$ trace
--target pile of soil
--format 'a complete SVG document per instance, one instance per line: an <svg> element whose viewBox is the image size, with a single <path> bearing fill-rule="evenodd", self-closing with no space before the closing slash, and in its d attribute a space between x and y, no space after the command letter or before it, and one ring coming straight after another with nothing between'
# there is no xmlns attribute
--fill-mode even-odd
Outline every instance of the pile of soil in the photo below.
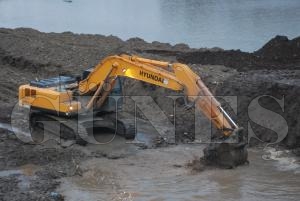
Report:
<svg viewBox="0 0 300 201"><path fill-rule="evenodd" d="M237 50L227 50L225 51L220 49L214 50L198 50L189 52L181 53L177 54L177 59L181 62L186 63L190 63L218 65L223 65L234 68L240 71L267 69L273 70L278 69L286 69L295 70L300 68L300 37L290 40L284 36L276 36L267 43L260 49L252 53L244 52Z"/></svg>
<svg viewBox="0 0 300 201"><path fill-rule="evenodd" d="M256 145L260 140L267 143L273 143L277 142L279 136L274 130L262 127L259 123L262 120L258 115L256 119L250 119L252 111L250 104L258 98L258 102L260 106L270 111L277 113L283 117L288 127L288 134L281 143L286 146L291 148L300 147L300 136L299 132L300 126L300 122L299 115L297 114L300 108L299 103L300 99L298 95L300 92L300 71L280 70L282 71L264 70L259 70L253 71L242 72L231 77L224 82L224 84L217 89L217 94L228 96L238 96L238 116L235 118L242 127L244 127L246 132L248 132L248 128L250 124L254 132L255 136L249 137L250 145ZM275 128L277 123L272 121L276 117L272 116L265 120L267 124L273 126L270 128Z"/></svg>

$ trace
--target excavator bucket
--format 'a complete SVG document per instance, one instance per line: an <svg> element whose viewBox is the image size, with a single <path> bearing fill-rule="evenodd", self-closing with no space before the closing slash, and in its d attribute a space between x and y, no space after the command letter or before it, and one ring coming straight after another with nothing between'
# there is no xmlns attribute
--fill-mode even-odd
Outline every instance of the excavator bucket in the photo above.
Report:
<svg viewBox="0 0 300 201"><path fill-rule="evenodd" d="M248 154L246 146L247 144L246 138L243 132L243 129L239 128L233 132L231 136L230 136L225 140L221 143L212 143L207 146L204 150L204 155L201 159L204 164L208 166L214 166L231 169L229 168L234 168L240 165L248 164Z"/></svg>

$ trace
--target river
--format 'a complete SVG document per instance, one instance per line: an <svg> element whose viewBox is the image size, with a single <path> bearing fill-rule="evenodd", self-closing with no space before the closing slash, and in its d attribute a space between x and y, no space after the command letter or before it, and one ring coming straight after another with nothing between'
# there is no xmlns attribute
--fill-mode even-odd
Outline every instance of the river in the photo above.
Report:
<svg viewBox="0 0 300 201"><path fill-rule="evenodd" d="M95 156L81 162L78 167L83 171L83 175L61 178L61 184L56 191L64 195L66 201L98 200L127 201L204 201L208 200L253 201L259 200L264 201L294 201L299 200L300 159L287 150L277 150L273 148L261 148L257 147L249 149L249 158L250 164L227 170L211 168L201 171L194 171L186 165L190 161L199 158L205 145L188 144L152 149L139 149L134 144L128 143L121 136L117 136L110 143L102 145L90 145L83 147L76 147L85 153ZM28 189L36 171L39 167L30 165L17 169L0 171L0 177L17 175L19 180L19 187ZM156 136L150 125L143 125L142 131L147 133L138 133L137 138L149 144ZM103 133L95 137L99 140L109 142L113 135ZM12 130L9 124L0 124L0 128Z"/></svg>
<svg viewBox="0 0 300 201"><path fill-rule="evenodd" d="M28 27L37 29L46 32L58 32L71 31L77 33L86 33L93 34L114 35L119 37L124 40L134 37L139 37L144 39L149 42L154 41L167 42L172 44L181 43L185 43L192 47L220 47L226 49L240 49L246 51L254 51L261 47L263 44L276 35L286 35L291 38L296 37L300 35L300 4L299 0L220 0L153 0L149 1L143 0L91 0L87 1L81 0L0 0L0 27L16 28L17 27Z"/></svg>
<svg viewBox="0 0 300 201"><path fill-rule="evenodd" d="M127 157L116 160L108 160L104 158L91 159L82 166L86 171L82 177L63 178L59 192L65 195L65 200L79 201L83 200L144 201L191 201L224 200L237 201L241 200L246 201L255 201L259 200L264 201L294 201L299 200L300 196L299 190L300 166L295 158L284 156L284 152L271 150L274 157L270 160L264 160L262 156L266 153L259 149L249 149L249 156L250 164L247 166L242 166L232 170L228 170L212 169L201 172L192 172L184 166L193 156L201 154L201 147L197 146L192 146L185 145L162 149L152 149L141 151L132 156Z"/></svg>

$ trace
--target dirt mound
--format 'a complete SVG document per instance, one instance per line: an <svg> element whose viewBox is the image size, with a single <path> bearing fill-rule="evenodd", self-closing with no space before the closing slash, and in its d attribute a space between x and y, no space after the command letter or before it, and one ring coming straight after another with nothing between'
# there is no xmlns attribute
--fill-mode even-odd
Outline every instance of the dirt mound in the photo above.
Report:
<svg viewBox="0 0 300 201"><path fill-rule="evenodd" d="M178 60L185 63L206 64L223 65L234 68L240 71L254 70L267 69L288 69L292 70L296 69L300 69L300 38L296 38L291 40L284 36L277 36L265 44L262 48L257 51L252 53L242 52L238 50L219 50L215 51L209 50L200 50L188 52L180 53L176 56Z"/></svg>
<svg viewBox="0 0 300 201"><path fill-rule="evenodd" d="M277 61L280 63L286 64L295 63L299 63L300 59L300 37L290 40L285 36L276 36L276 37L272 39L267 43L260 49L253 54L260 56L263 60L264 59L271 61Z"/></svg>
<svg viewBox="0 0 300 201"><path fill-rule="evenodd" d="M289 147L296 147L300 145L299 124L300 119L298 114L299 108L299 102L300 100L298 94L300 94L300 75L298 71L251 71L238 74L225 81L222 86L219 87L216 93L220 95L231 96L238 96L238 116L235 118L242 127L244 127L246 132L249 131L249 124L253 130L255 135L251 137L250 144L254 145L258 143L260 140L267 143L275 143L279 138L277 137L284 137L284 139L281 143ZM256 115L253 120L252 114L259 114L249 105L258 98L259 106L257 112L263 108L267 110L274 112L282 116L285 120L288 127L288 132L287 136L279 136L274 130L261 126L261 118ZM269 118L265 120L269 126L276 129L276 123L271 120L275 120L275 116L269 116Z"/></svg>
<svg viewBox="0 0 300 201"><path fill-rule="evenodd" d="M205 51L195 51L186 53L182 53L177 56L178 61L182 62L183 63L189 63L207 65L209 64L214 65L222 65L238 69L239 70L245 70L250 67L253 66L257 67L257 63L252 54L239 51L240 50L218 51L213 51L207 50Z"/></svg>

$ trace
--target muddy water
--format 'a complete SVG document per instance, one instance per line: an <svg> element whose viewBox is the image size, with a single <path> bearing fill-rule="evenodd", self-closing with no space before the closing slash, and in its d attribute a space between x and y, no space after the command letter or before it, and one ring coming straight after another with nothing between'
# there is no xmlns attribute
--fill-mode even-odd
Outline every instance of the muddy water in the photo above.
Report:
<svg viewBox="0 0 300 201"><path fill-rule="evenodd" d="M117 160L97 159L93 159L82 166L88 171L81 177L65 179L60 189L62 193L66 195L66 200L117 200L160 201L187 200L191 201L208 200L260 200L264 201L271 200L299 200L300 196L299 190L300 172L300 167L297 163L298 159L290 160L273 151L271 155L275 160L265 160L261 157L263 152L260 150L250 150L250 157L251 165L240 167L234 170L208 170L198 173L193 173L185 166L180 167L180 165L185 163L195 155L199 154L199 147L180 146L170 148L157 150L146 150L142 151L135 156ZM282 163L279 161L286 161Z"/></svg>
<svg viewBox="0 0 300 201"><path fill-rule="evenodd" d="M65 178L62 179L62 183L58 190L67 200L84 201L82 200L145 201L163 201L186 200L190 201L209 200L246 200L244 201L259 200L265 201L272 200L300 200L300 159L294 156L289 152L285 150L277 151L271 148L263 150L258 148L249 150L249 157L250 165L239 167L233 170L229 170L209 169L202 172L194 172L185 165L191 160L202 155L202 150L205 146L197 145L180 145L172 147L142 150L133 144L127 143L123 138L116 136L115 140L108 144L104 145L89 145L86 147L77 147L81 150L94 156L80 164L80 168L84 171L84 175ZM13 170L0 171L0 177L13 175L17 175L20 181L18 185L21 189L27 190L30 185L30 180L34 175L38 167L29 165ZM151 136L142 133L138 133L139 140L152 141ZM102 139L105 137L110 140L111 135L104 136L101 134ZM1 127L10 128L5 123ZM148 132L145 125L142 130Z"/></svg>
<svg viewBox="0 0 300 201"><path fill-rule="evenodd" d="M216 46L228 49L232 48L253 51L265 44L268 40L276 35L286 35L290 37L295 37L299 36L300 30L299 22L300 14L300 4L298 0L246 0L242 1L234 0L153 0L149 1L131 0L122 1L116 0L91 0L87 1L81 0L66 1L62 0L0 0L0 27L29 27L48 32L59 32L70 31L78 33L87 33L113 35L126 39L133 37L139 37L149 41L169 42L173 44L178 43L186 43L193 47L212 47Z"/></svg>

